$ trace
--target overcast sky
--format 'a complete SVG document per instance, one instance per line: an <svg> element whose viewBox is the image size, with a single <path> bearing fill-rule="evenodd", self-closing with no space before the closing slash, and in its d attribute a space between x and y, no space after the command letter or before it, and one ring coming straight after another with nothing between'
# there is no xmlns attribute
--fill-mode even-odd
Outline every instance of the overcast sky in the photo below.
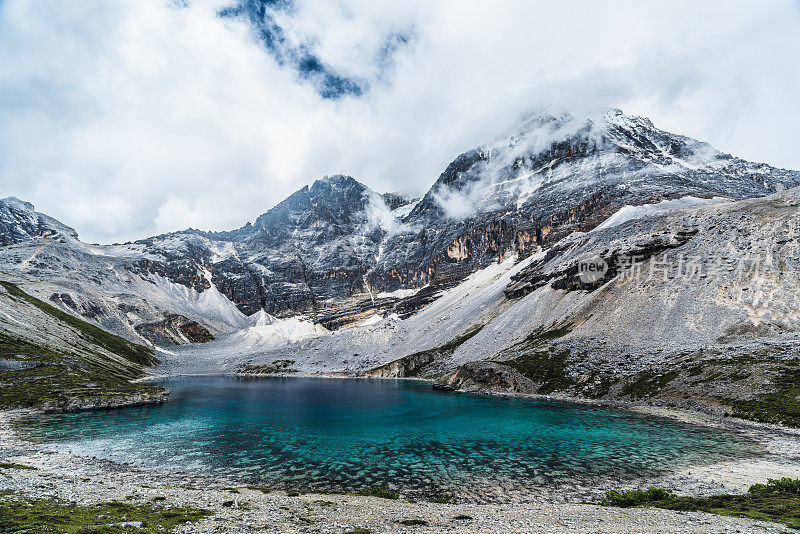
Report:
<svg viewBox="0 0 800 534"><path fill-rule="evenodd" d="M0 196L18 196L75 228L84 240L99 242L123 241L190 227L212 230L232 229L254 219L295 190L326 174L346 173L379 191L425 192L456 154L505 134L522 114L550 107L580 111L608 106L651 118L658 127L707 141L725 152L782 167L800 169L800 103L800 1L565 2L432 0L381 2L374 0L115 0L0 0Z"/></svg>

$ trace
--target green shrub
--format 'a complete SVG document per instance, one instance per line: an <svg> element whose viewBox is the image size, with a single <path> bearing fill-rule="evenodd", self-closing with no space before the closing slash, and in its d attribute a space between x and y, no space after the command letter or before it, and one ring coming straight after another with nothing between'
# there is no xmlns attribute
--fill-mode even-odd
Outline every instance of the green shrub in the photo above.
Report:
<svg viewBox="0 0 800 534"><path fill-rule="evenodd" d="M360 495L371 496L388 499L397 499L400 497L396 491L386 488L380 487L376 487L357 493Z"/></svg>
<svg viewBox="0 0 800 534"><path fill-rule="evenodd" d="M769 479L767 484L754 484L749 488L748 493L755 495L782 494L800 495L800 479L793 479L786 477L779 479Z"/></svg>
<svg viewBox="0 0 800 534"><path fill-rule="evenodd" d="M600 505L625 507L648 505L659 508L688 512L695 511L734 517L745 517L760 521L770 521L780 523L794 529L800 529L800 479L783 478L778 480L771 479L765 484L754 484L745 495L713 495L705 497L696 497L676 496L671 491L658 488L621 492L609 491Z"/></svg>
<svg viewBox="0 0 800 534"><path fill-rule="evenodd" d="M607 492L604 500L600 504L604 506L629 507L638 506L654 502L669 500L675 498L672 490L654 487L650 487L645 490L638 489L620 492L615 490Z"/></svg>
<svg viewBox="0 0 800 534"><path fill-rule="evenodd" d="M400 520L399 523L404 525L407 526L423 526L428 525L428 522L424 520L418 519L407 519L403 520Z"/></svg>
<svg viewBox="0 0 800 534"><path fill-rule="evenodd" d="M19 464L12 462L8 462L0 459L0 470L5 469L13 469L32 470L36 470L37 468L30 466Z"/></svg>

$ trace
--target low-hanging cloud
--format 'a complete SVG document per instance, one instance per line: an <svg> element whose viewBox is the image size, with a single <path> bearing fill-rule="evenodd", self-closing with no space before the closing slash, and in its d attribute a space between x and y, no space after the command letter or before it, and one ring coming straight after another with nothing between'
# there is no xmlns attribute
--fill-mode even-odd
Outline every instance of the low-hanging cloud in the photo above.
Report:
<svg viewBox="0 0 800 534"><path fill-rule="evenodd" d="M800 8L796 2L682 2L663 4L572 2L560 5L500 0L488 9L484 3L408 1L391 5L364 0L325 2L297 1L273 17L290 43L306 50L329 72L360 83L363 91L324 94L317 79L304 78L296 66L271 54L245 17L220 16L235 0L91 0L84 2L4 0L0 8L0 196L16 195L76 228L83 238L105 242L132 239L183 228L224 229L243 225L303 185L327 174L346 173L380 191L424 192L455 155L504 134L528 111L554 106L579 111L611 106L652 118L658 127L706 140L727 152L784 167L800 167L795 130L800 111L793 103L800 88L800 70L791 68L800 53Z"/></svg>

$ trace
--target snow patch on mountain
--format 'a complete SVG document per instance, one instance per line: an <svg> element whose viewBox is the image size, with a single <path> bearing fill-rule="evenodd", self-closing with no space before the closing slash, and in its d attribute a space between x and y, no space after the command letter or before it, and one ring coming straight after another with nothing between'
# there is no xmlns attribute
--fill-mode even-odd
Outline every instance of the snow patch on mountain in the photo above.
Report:
<svg viewBox="0 0 800 534"><path fill-rule="evenodd" d="M411 289L400 289L390 292L382 292L375 295L375 298L398 298L400 299L409 297L414 295L424 288L413 288Z"/></svg>
<svg viewBox="0 0 800 534"><path fill-rule="evenodd" d="M724 202L729 200L721 197L716 197L713 199L707 199L690 196L686 196L681 198L673 200L666 200L653 204L645 204L637 206L628 205L623 207L601 224L592 230L593 232L619 225L631 220L649 216L654 216L672 211L699 205L714 201Z"/></svg>
<svg viewBox="0 0 800 534"><path fill-rule="evenodd" d="M406 204L395 209L391 212L394 217L401 220L410 214L420 201L421 197L413 201Z"/></svg>
<svg viewBox="0 0 800 534"><path fill-rule="evenodd" d="M191 317L202 318L203 322L212 324L222 331L233 331L245 328L249 325L248 318L223 294L212 283L209 288L202 292L198 292L193 288L178 284L156 274L150 274L147 280L143 280L137 284L137 294L151 302L158 303L174 313L178 313Z"/></svg>

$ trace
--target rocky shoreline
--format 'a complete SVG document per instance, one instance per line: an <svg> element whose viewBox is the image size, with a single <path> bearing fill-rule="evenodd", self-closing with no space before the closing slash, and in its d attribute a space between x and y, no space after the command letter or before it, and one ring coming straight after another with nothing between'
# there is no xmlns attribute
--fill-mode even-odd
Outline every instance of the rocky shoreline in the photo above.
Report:
<svg viewBox="0 0 800 534"><path fill-rule="evenodd" d="M143 393L130 395L105 396L84 398L74 397L61 401L48 401L41 404L38 408L45 413L61 413L83 411L87 410L110 409L124 407L137 406L149 404L161 404L167 402L170 392L166 390L149 393Z"/></svg>
<svg viewBox="0 0 800 534"><path fill-rule="evenodd" d="M176 506L189 505L210 510L213 515L198 522L179 527L176 531L201 533L224 532L298 532L345 533L360 528L375 532L608 532L620 533L649 532L743 532L787 532L781 525L691 512L677 512L655 509L619 509L579 503L501 504L443 504L352 495L297 493L237 486L235 481L167 472L145 470L134 466L115 463L25 441L13 431L13 420L35 412L18 410L0 412L0 457L35 469L8 469L1 472L0 489L21 492L33 498L55 498L79 504L87 504L117 500L132 502L160 502ZM757 476L749 465L742 468L752 476Z"/></svg>
<svg viewBox="0 0 800 534"><path fill-rule="evenodd" d="M543 489L535 495L523 494L524 488L500 487L482 502L443 504L413 501L417 496L402 495L399 501L360 496L254 490L243 488L240 481L153 470L81 455L53 446L35 444L24 440L13 430L13 421L20 417L46 411L72 411L165 402L169 393L88 399L31 410L0 410L0 459L37 468L33 470L5 470L0 477L0 490L10 489L40 498L54 497L81 504L131 497L145 502L163 496L174 506L198 506L212 510L213 516L180 528L188 532L253 532L264 529L276 532L348 532L363 527L375 532L688 532L786 532L780 525L694 513L683 513L649 509L613 509L583 503L598 501L607 489L631 489L650 485L672 488L681 494L694 496L744 492L751 484L785 476L800 478L800 430L685 410L618 401L605 401L525 392L518 388L518 378L513 372L492 387L485 387L485 381L468 379L483 370L476 369L443 385L457 393L500 395L613 407L739 433L760 444L761 454L724 463L699 464L646 480L607 482L596 487L579 486ZM277 373L282 376L328 378L344 378L339 374ZM457 516L470 516L470 521L452 519ZM425 521L411 526L402 521ZM238 508L226 503L233 501L242 505Z"/></svg>
<svg viewBox="0 0 800 534"><path fill-rule="evenodd" d="M616 509L584 504L598 499L607 488L568 487L543 492L532 504L512 490L504 494L509 502L441 504L413 501L401 495L400 501L361 496L254 490L238 487L239 481L152 470L85 456L51 446L34 444L21 438L13 429L14 419L37 413L33 410L0 410L0 455L2 459L37 468L33 470L5 470L0 477L0 490L9 489L39 498L54 497L81 504L126 498L141 502L164 496L169 504L198 506L211 510L214 516L180 528L187 532L321 532L344 533L360 527L376 532L693 532L786 532L780 525L702 514L650 509ZM650 485L672 488L683 495L702 495L744 492L750 484L784 476L800 477L800 431L780 427L693 412L628 403L613 403L474 388L469 392L576 402L620 408L741 433L760 444L763 454L734 461L688 467L654 479L622 482L615 488L626 489ZM145 399L140 396L99 400L56 408L87 409L166 401L166 395ZM458 516L469 516L471 520L454 520ZM424 521L413 526L402 521Z"/></svg>

